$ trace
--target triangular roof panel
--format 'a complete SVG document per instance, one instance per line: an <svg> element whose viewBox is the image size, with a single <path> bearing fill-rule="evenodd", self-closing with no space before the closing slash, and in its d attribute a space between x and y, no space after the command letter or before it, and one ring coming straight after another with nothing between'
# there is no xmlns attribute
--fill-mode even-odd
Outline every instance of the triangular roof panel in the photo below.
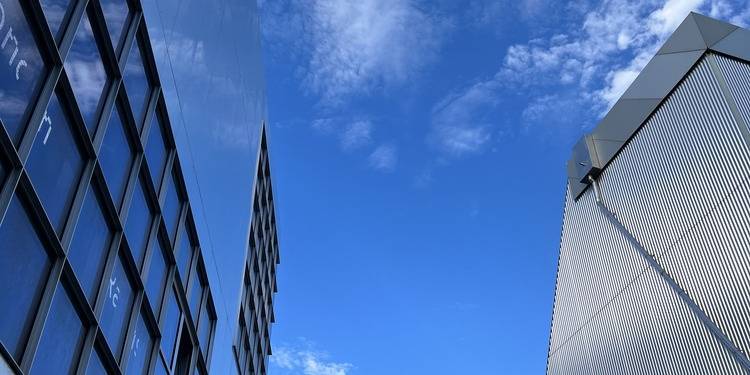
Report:
<svg viewBox="0 0 750 375"><path fill-rule="evenodd" d="M750 61L750 30L739 28L714 45L711 49L729 55L742 59Z"/></svg>
<svg viewBox="0 0 750 375"><path fill-rule="evenodd" d="M575 147L568 164L569 181L577 181L570 189L576 197L587 187L587 176L598 174L638 130L650 115L707 52L714 51L750 62L750 31L730 24L695 13L690 13L642 71L609 112L589 135L584 136Z"/></svg>
<svg viewBox="0 0 750 375"><path fill-rule="evenodd" d="M695 13L691 13L689 17L693 19L699 29L704 41L709 48L739 28L737 26L711 18Z"/></svg>
<svg viewBox="0 0 750 375"><path fill-rule="evenodd" d="M689 16L678 26L675 32L671 35L657 53L656 55L699 50L705 50L707 46L702 35L700 30L693 17Z"/></svg>

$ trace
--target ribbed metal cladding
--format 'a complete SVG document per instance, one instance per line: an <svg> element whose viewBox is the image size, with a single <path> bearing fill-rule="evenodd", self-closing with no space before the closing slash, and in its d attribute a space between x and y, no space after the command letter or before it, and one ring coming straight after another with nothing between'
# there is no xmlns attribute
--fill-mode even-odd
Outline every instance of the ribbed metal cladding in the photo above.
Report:
<svg viewBox="0 0 750 375"><path fill-rule="evenodd" d="M750 348L750 330L747 323L750 318L750 293L747 263L750 254L742 244L747 242L747 225L728 229L724 222L715 227L702 229L732 196L747 188L745 183L750 177L750 153L740 131L740 126L734 118L707 60L703 60L672 94L605 171L601 177L601 187L609 207L617 214L619 219L649 252L657 256L661 264L700 307L738 347L747 353ZM711 54L705 59L716 58Z"/></svg>
<svg viewBox="0 0 750 375"><path fill-rule="evenodd" d="M750 120L750 65L709 53L686 77L602 173L598 181L606 204L620 222L656 260L719 329L732 342L728 344L750 354L750 150L727 100L727 94L707 59L715 59L745 121ZM596 204L593 189L588 189L577 202L567 198L564 218L548 367L549 374L595 373L742 373L743 369L729 353L727 345L720 343L682 299L664 281L663 276L651 269L602 214Z"/></svg>
<svg viewBox="0 0 750 375"><path fill-rule="evenodd" d="M684 80L605 170L600 177L600 185L609 207L647 250L653 254L661 254L669 249L723 200L743 181L750 177L750 155L735 121L705 58Z"/></svg>
<svg viewBox="0 0 750 375"><path fill-rule="evenodd" d="M569 341L550 355L547 374L744 374L743 370L734 360L728 352L709 332L655 271L649 268Z"/></svg>
<svg viewBox="0 0 750 375"><path fill-rule="evenodd" d="M745 121L746 124L750 124L750 65L740 61L720 55L716 55L716 60L722 71L733 96Z"/></svg>
<svg viewBox="0 0 750 375"><path fill-rule="evenodd" d="M590 190L585 192L577 202L573 201L569 192L566 204L561 242L554 310L550 347L552 353L566 343L576 332L640 274L646 269L647 265L628 241L623 238L597 207L593 192Z"/></svg>

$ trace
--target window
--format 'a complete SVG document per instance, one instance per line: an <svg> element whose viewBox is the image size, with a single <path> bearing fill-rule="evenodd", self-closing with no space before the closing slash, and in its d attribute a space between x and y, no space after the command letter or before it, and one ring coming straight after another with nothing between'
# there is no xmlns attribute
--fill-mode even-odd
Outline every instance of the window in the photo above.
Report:
<svg viewBox="0 0 750 375"><path fill-rule="evenodd" d="M106 22L112 44L116 51L123 33L129 13L129 9L127 4L127 0L100 0L101 5Z"/></svg>
<svg viewBox="0 0 750 375"><path fill-rule="evenodd" d="M93 187L89 187L70 247L68 259L89 302L93 307L100 283L112 237L111 229L104 215L97 190Z"/></svg>
<svg viewBox="0 0 750 375"><path fill-rule="evenodd" d="M152 121L152 125L145 151L147 163L157 192L159 191L160 184L167 159L167 147L164 140L163 129L159 115L155 114Z"/></svg>
<svg viewBox="0 0 750 375"><path fill-rule="evenodd" d="M248 349L246 341L246 334L244 326L240 326L240 331L238 347L238 363L239 367L244 373L244 369L247 359Z"/></svg>
<svg viewBox="0 0 750 375"><path fill-rule="evenodd" d="M155 241L153 245L154 248L152 252L148 273L146 285L146 292L156 317L159 315L160 307L166 284L168 274L167 271L167 261L165 257L165 252L163 247L161 241Z"/></svg>
<svg viewBox="0 0 750 375"><path fill-rule="evenodd" d="M178 222L179 222L181 205L181 200L176 187L177 180L174 171L171 175L170 181L167 186L167 190L162 212L167 230L171 241L173 241L176 234Z"/></svg>
<svg viewBox="0 0 750 375"><path fill-rule="evenodd" d="M61 283L55 292L50 309L31 369L31 374L75 374L78 360L84 339L85 329L78 312L76 311L65 287Z"/></svg>
<svg viewBox="0 0 750 375"><path fill-rule="evenodd" d="M161 324L162 328L161 330L162 334L161 349L168 363L171 363L177 337L178 329L180 322L181 311L176 298L176 291L171 287L166 305L166 313Z"/></svg>
<svg viewBox="0 0 750 375"><path fill-rule="evenodd" d="M34 34L29 28L28 19L20 5L20 0L6 0L0 3L5 22L0 25L0 33L7 42L0 45L0 98L0 115L6 127L7 132L17 145L20 142L33 101L42 83L45 64L38 50Z"/></svg>
<svg viewBox="0 0 750 375"><path fill-rule="evenodd" d="M200 342L200 346L204 356L208 357L208 347L210 342L211 336L211 331L214 318L211 312L209 312L209 305L208 301L203 305L198 323L197 331L198 338ZM244 331L244 325L241 329Z"/></svg>
<svg viewBox="0 0 750 375"><path fill-rule="evenodd" d="M40 2L42 7L49 27L56 40L60 40L65 29L60 27L66 20L69 14L69 10L70 0L41 0Z"/></svg>
<svg viewBox="0 0 750 375"><path fill-rule="evenodd" d="M99 154L99 161L109 189L116 206L119 207L126 189L128 178L133 160L134 156L134 151L128 138L119 106L115 106L115 110L112 112L103 142Z"/></svg>
<svg viewBox="0 0 750 375"><path fill-rule="evenodd" d="M193 280L188 293L188 302L191 313L194 320L197 324L199 310L203 292L203 282L198 272L197 267L198 262L194 262L193 270L192 272L193 276Z"/></svg>
<svg viewBox="0 0 750 375"><path fill-rule="evenodd" d="M0 228L0 285L5 286L0 288L0 305L14 307L10 309L6 309L0 322L0 340L16 360L20 360L47 278L51 263L37 232L34 227L19 197L15 196L12 200Z"/></svg>
<svg viewBox="0 0 750 375"><path fill-rule="evenodd" d="M125 68L123 76L123 80L134 117L137 121L141 121L144 112L148 103L151 86L144 67L140 43L137 37L133 43Z"/></svg>
<svg viewBox="0 0 750 375"><path fill-rule="evenodd" d="M1 152L0 153L0 188L2 188L5 178L7 174L7 167L5 162L5 158L3 156Z"/></svg>
<svg viewBox="0 0 750 375"><path fill-rule="evenodd" d="M121 351L134 298L133 287L132 282L123 266L121 257L117 257L112 274L107 281L104 307L101 314L100 325L103 333L116 358Z"/></svg>
<svg viewBox="0 0 750 375"><path fill-rule="evenodd" d="M129 351L129 358L127 366L127 375L138 375L145 374L148 369L149 358L152 350L153 342L153 336L146 325L142 312L137 319L136 325Z"/></svg>
<svg viewBox="0 0 750 375"><path fill-rule="evenodd" d="M157 356L157 362L155 368L155 374L160 375L168 375L167 368L167 367L163 360L161 356Z"/></svg>
<svg viewBox="0 0 750 375"><path fill-rule="evenodd" d="M75 96L80 111L90 135L94 133L96 126L97 114L103 93L106 87L107 76L100 51L94 36L88 14L85 13L79 26L72 45L65 62L64 66Z"/></svg>
<svg viewBox="0 0 750 375"><path fill-rule="evenodd" d="M48 105L45 117L35 139L27 165L28 172L40 199L50 220L58 233L62 233L70 207L74 198L77 185L83 169L84 163L83 157L74 136L66 113L56 95L53 95Z"/></svg>
<svg viewBox="0 0 750 375"><path fill-rule="evenodd" d="M141 180L139 178L132 200L125 227L125 233L134 259L139 269L142 265L144 258L146 246L152 221L152 214L150 206L147 201L146 192Z"/></svg>
<svg viewBox="0 0 750 375"><path fill-rule="evenodd" d="M175 254L175 258L182 282L186 284L188 279L188 272L193 254L193 249L192 242L185 225L185 227L183 227L180 242L177 253Z"/></svg>
<svg viewBox="0 0 750 375"><path fill-rule="evenodd" d="M193 345L187 332L187 325L183 324L182 327L182 333L180 337L174 374L179 375L188 375L191 362L192 353Z"/></svg>
<svg viewBox="0 0 750 375"><path fill-rule="evenodd" d="M108 373L100 357L99 350L94 350L91 354L86 370L86 375L107 375Z"/></svg>

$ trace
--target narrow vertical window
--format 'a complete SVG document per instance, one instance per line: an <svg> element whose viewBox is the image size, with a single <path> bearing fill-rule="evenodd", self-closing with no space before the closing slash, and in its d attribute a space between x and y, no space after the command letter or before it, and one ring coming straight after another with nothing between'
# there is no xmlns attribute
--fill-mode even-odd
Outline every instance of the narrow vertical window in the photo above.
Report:
<svg viewBox="0 0 750 375"><path fill-rule="evenodd" d="M0 284L0 299L0 305L14 307L5 311L0 322L0 340L13 357L18 361L21 357L28 337L51 266L51 262L35 227L29 217L26 206L17 195L12 200L4 219L0 225Z"/></svg>

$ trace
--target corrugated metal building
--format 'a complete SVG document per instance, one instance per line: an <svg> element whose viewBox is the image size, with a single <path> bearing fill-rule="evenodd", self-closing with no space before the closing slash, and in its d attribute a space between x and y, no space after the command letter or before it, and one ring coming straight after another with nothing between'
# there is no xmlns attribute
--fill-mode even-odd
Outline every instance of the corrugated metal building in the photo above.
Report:
<svg viewBox="0 0 750 375"><path fill-rule="evenodd" d="M548 374L730 374L750 372L750 130L750 31L693 13L689 15L601 122L578 143L568 164L569 179L565 207L547 369Z"/></svg>

